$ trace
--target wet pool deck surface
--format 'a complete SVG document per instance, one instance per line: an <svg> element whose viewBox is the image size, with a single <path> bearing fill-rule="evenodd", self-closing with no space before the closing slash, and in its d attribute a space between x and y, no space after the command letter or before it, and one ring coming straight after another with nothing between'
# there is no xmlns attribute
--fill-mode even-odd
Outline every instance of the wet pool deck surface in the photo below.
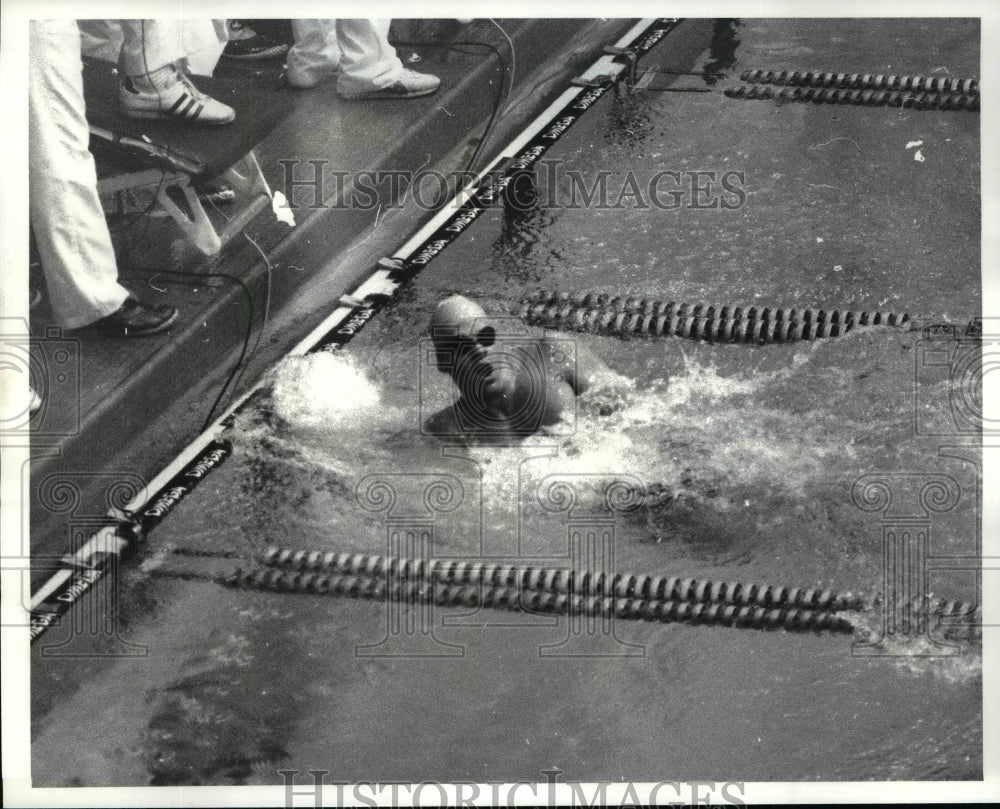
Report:
<svg viewBox="0 0 1000 809"><path fill-rule="evenodd" d="M381 476L397 489L393 519L415 519L429 476L460 481L462 497L434 522L434 555L566 564L568 518L538 505L542 481L573 480L583 516L601 524L592 489L615 476L666 486L674 500L613 519L616 570L872 592L881 588L883 514L860 508L851 493L864 475L893 474L897 507L916 508L924 474L954 481L952 503L932 517L930 549L957 569L932 571L929 585L941 596L975 601L979 580L960 563L979 554L976 442L949 425L948 380L921 366L922 333L880 328L832 340L776 346L734 346L566 335L602 356L617 376L581 401L570 430L505 448L443 447L422 431L423 419L450 396L447 380L428 366L420 344L432 306L446 293L476 295L496 315L513 312L526 289L549 288L711 303L903 311L958 323L979 313L979 133L974 113L733 101L718 92L750 67L928 75L978 76L978 33L974 21L749 21L703 28L698 58L672 62L669 38L646 61L673 70L719 69L728 77L713 84L688 76L675 85L713 89L712 93L646 93L602 100L549 155L589 177L607 168L610 187L663 170L743 170L747 202L734 210L537 209L521 215L491 210L350 344L352 387L317 395L314 385L343 366L297 365L274 388L280 430L250 412L236 426L237 455L152 536L144 562L124 572L118 659L41 657L36 646L33 669L33 773L37 785L280 784L277 769L330 769L330 780L544 780L543 769L559 767L565 780L747 779L751 780L973 779L981 776L981 667L975 644L946 657L927 638L896 638L867 657L842 636L616 622L614 635L569 635L564 621L498 613L435 612L435 639L419 638L421 658L385 655L386 606L354 600L229 591L211 583L159 578L156 571L200 568L203 562L171 555L171 547L252 554L267 544L385 554L387 516L357 493L366 475ZM276 328L309 312L309 285L275 318ZM365 378L383 403L366 411ZM350 396L362 413L337 409Z"/></svg>

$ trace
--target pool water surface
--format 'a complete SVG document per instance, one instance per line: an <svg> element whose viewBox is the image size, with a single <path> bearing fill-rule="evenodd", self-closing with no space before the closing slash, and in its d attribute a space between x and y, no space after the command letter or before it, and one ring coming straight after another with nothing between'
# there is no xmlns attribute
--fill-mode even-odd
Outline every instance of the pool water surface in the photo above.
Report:
<svg viewBox="0 0 1000 809"><path fill-rule="evenodd" d="M955 427L953 379L925 359L941 347L919 330L878 327L824 340L758 346L559 333L569 355L586 348L609 367L562 422L526 439L499 446L428 434L425 420L454 399L453 383L434 368L426 326L436 302L455 291L474 297L512 330L500 339L523 340L513 316L526 292L549 289L719 304L908 312L934 322L963 322L980 313L979 117L970 113L732 100L720 93L750 67L977 77L979 37L975 20L723 20L695 66L670 64L669 39L646 58L661 69L723 71L725 78L684 76L677 85L713 92L665 92L666 78L630 97L605 96L555 147L540 186L555 197L526 211L488 210L341 353L287 359L274 372L269 395L236 421L233 456L150 537L144 558L124 572L123 637L147 647L145 655L86 663L53 658L34 670L33 768L39 785L276 784L281 769L328 769L330 781L544 781L543 770L558 766L565 781L977 779L982 775L982 651L975 640L948 647L925 634L881 636L878 611L865 614L873 642L842 635L623 621L594 631L551 616L440 607L409 613L390 604L331 597L227 589L214 582L173 578L171 572L230 569L271 545L372 554L451 557L553 567L600 563L606 570L851 591L870 598L884 589L884 530L913 518L926 525L931 556L973 560L979 552L979 439ZM574 172L591 182L602 173L612 191L664 172L740 172L741 203L731 208L677 206L567 206ZM975 602L979 583L973 568L943 564L926 572L934 596ZM662 496L614 509L606 496L617 485ZM977 347L946 341L952 365Z"/></svg>

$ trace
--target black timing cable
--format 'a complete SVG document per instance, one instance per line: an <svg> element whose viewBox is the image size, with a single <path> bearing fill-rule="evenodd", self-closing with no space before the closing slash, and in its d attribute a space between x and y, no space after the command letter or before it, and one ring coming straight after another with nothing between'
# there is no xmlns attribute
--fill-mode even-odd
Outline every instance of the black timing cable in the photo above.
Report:
<svg viewBox="0 0 1000 809"><path fill-rule="evenodd" d="M244 363L248 350L253 329L253 317L254 303L252 291L244 281L236 276L226 273L199 273L169 270L133 265L133 269L153 273L152 278L133 276L121 276L120 281L142 281L150 284L153 277L166 276L162 282L167 285L182 286L193 286L192 281L204 282L208 279L222 279L238 285L242 290L248 302L248 318L239 356L208 412L200 432L204 432L212 422L212 418L226 392L230 387ZM170 276L174 276L177 280L170 280Z"/></svg>

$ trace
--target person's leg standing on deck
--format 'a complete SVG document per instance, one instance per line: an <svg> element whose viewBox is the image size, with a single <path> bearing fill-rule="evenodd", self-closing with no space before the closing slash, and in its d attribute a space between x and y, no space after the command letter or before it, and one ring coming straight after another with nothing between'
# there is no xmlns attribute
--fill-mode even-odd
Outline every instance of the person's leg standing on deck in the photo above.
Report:
<svg viewBox="0 0 1000 809"><path fill-rule="evenodd" d="M228 36L224 20L120 20L124 35L120 62L123 72L120 95L123 112L128 116L136 118L165 118L200 124L217 125L230 123L236 117L233 109L199 90L184 68L183 60L192 59L203 50L214 49L212 65L221 53Z"/></svg>
<svg viewBox="0 0 1000 809"><path fill-rule="evenodd" d="M145 306L131 299L127 290L118 283L116 260L98 194L94 161L89 149L89 129L85 115L79 30L73 20L51 20L30 22L29 87L29 209L53 313L60 327L74 329L100 322L107 334L133 335L154 333L167 328L178 313L172 306Z"/></svg>
<svg viewBox="0 0 1000 809"><path fill-rule="evenodd" d="M290 85L300 89L312 88L329 75L338 72L337 91L340 96L352 99L416 97L433 93L441 83L437 77L406 69L388 40L391 19L309 19L292 21L295 43L288 53L286 76Z"/></svg>

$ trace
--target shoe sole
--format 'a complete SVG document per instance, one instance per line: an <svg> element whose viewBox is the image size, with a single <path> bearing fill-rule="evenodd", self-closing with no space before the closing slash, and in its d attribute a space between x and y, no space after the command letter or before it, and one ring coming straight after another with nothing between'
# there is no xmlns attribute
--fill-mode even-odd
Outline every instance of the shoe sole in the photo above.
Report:
<svg viewBox="0 0 1000 809"><path fill-rule="evenodd" d="M154 327L140 331L134 331L130 332L126 329L121 332L110 336L135 337L149 336L161 333L169 328L177 320L179 313L175 308L172 313L166 320Z"/></svg>
<svg viewBox="0 0 1000 809"><path fill-rule="evenodd" d="M310 83L296 82L289 80L286 73L284 77L284 85L294 90L306 90L313 89L319 85L320 81Z"/></svg>
<svg viewBox="0 0 1000 809"><path fill-rule="evenodd" d="M435 87L430 89L424 90L413 91L406 93L385 92L380 90L376 91L366 91L358 94L346 93L338 91L338 96L343 99L348 100L403 99L421 97L430 95L437 91L440 87Z"/></svg>
<svg viewBox="0 0 1000 809"><path fill-rule="evenodd" d="M135 119L151 119L170 120L199 125L215 126L228 124L235 120L235 112L230 118L213 120L204 118L190 119L183 118L158 110L147 110L123 109L122 112L127 117Z"/></svg>
<svg viewBox="0 0 1000 809"><path fill-rule="evenodd" d="M71 334L84 336L93 335L113 339L125 337L139 337L156 335L164 331L174 324L180 312L175 308L170 316L156 326L140 330L129 331L123 327L118 330L113 331L105 327L97 327L95 323L71 330Z"/></svg>

